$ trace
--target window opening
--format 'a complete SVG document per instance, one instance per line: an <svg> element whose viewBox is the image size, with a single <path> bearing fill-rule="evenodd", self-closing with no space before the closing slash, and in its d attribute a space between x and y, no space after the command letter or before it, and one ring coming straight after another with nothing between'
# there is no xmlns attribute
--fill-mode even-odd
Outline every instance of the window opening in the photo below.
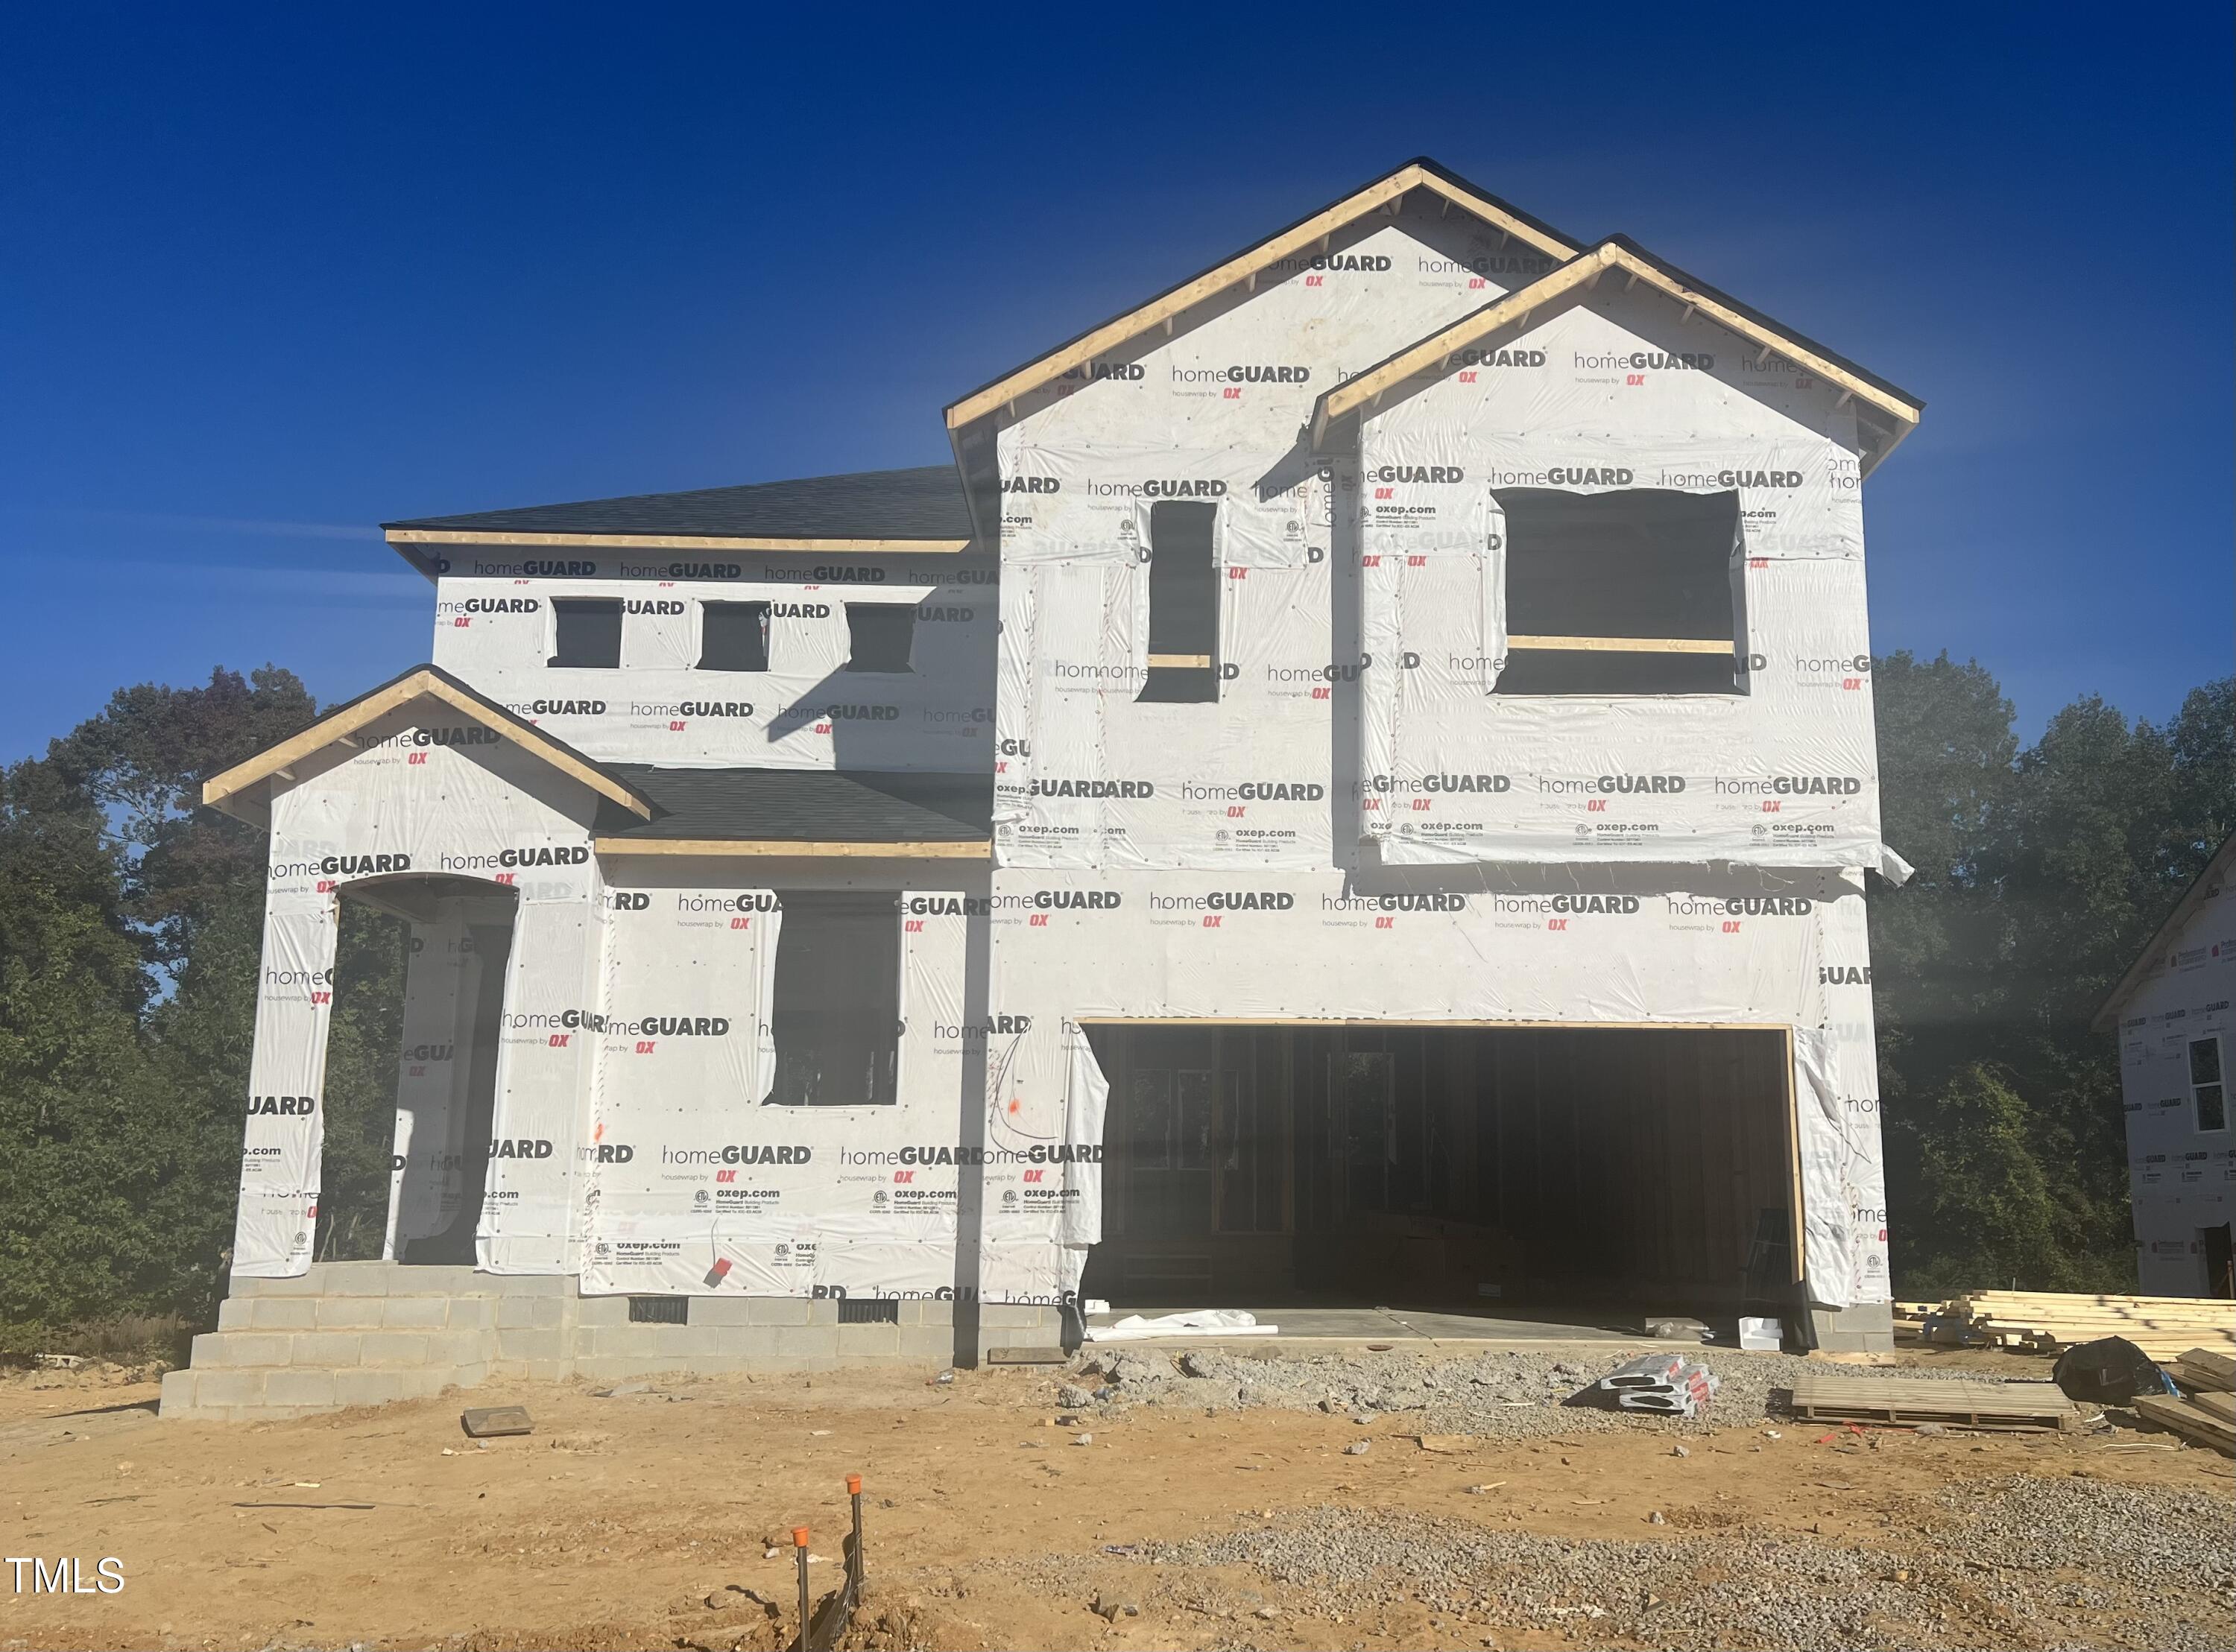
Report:
<svg viewBox="0 0 2236 1652"><path fill-rule="evenodd" d="M707 602L701 605L701 652L697 668L704 670L757 672L768 672L769 602Z"/></svg>
<svg viewBox="0 0 2236 1652"><path fill-rule="evenodd" d="M2188 1047L2189 1072L2196 1125L2199 1131L2218 1131L2226 1128L2226 1102L2220 1037L2214 1036L2189 1041Z"/></svg>
<svg viewBox="0 0 2236 1652"><path fill-rule="evenodd" d="M1648 488L1591 495L1521 488L1496 494L1505 517L1506 658L1494 692L1504 695L1639 695L1739 692L1740 581L1733 564L1739 527L1737 493L1700 495Z"/></svg>
<svg viewBox="0 0 2236 1652"><path fill-rule="evenodd" d="M620 665L622 608L619 599L554 599L553 605L556 620L556 647L549 665L555 667L613 669Z"/></svg>
<svg viewBox="0 0 2236 1652"><path fill-rule="evenodd" d="M896 1099L899 1013L900 919L892 894L786 893L783 898L771 1019L777 1068L773 1105L802 1106L887 1105Z"/></svg>
<svg viewBox="0 0 2236 1652"><path fill-rule="evenodd" d="M845 606L850 635L850 653L845 669L850 672L905 673L910 672L915 606L894 603L850 603Z"/></svg>
<svg viewBox="0 0 2236 1652"><path fill-rule="evenodd" d="M1147 676L1137 701L1144 703L1213 703L1218 699L1219 571L1215 558L1216 506L1192 502L1159 502L1151 507L1149 529L1149 606Z"/></svg>

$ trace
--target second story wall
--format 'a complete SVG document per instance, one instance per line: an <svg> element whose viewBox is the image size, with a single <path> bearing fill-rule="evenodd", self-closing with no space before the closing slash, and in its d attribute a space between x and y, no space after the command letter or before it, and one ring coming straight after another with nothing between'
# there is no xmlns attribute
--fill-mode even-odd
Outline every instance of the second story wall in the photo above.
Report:
<svg viewBox="0 0 2236 1652"><path fill-rule="evenodd" d="M459 549L439 581L433 662L593 758L674 766L983 772L992 761L996 569L990 559L950 554L716 554L675 559L591 553L486 553Z"/></svg>

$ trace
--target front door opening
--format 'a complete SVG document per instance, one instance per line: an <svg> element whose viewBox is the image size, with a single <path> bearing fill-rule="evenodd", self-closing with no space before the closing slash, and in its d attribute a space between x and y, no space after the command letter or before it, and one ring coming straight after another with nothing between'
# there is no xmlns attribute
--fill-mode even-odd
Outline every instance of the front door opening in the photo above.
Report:
<svg viewBox="0 0 2236 1652"><path fill-rule="evenodd" d="M1713 1314L1789 1309L1795 1288L1790 1061L1784 1030L1230 1026L1168 1022L1090 1026L1089 1036L1112 1088L1106 1128L1104 1238L1088 1262L1085 1295L1133 1304L1402 1303L1495 1316L1537 1309Z"/></svg>

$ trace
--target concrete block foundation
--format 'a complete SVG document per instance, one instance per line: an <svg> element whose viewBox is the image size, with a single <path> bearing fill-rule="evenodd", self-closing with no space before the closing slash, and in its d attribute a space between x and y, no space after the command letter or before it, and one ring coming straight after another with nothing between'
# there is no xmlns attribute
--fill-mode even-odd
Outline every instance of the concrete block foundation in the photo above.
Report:
<svg viewBox="0 0 2236 1652"><path fill-rule="evenodd" d="M285 1279L234 1278L214 1332L195 1337L191 1366L165 1376L159 1413L166 1418L256 1421L435 1394L498 1379L614 1381L658 1374L803 1372L886 1362L939 1367L984 1358L988 1347L1059 1346L1063 1326L1056 1307L986 1303L978 1310L976 1349L958 1349L951 1301L901 1301L895 1321L841 1324L837 1300L737 1296L689 1298L684 1324L633 1322L628 1296L582 1296L572 1276L497 1276L466 1268L348 1262L316 1264L303 1276Z"/></svg>

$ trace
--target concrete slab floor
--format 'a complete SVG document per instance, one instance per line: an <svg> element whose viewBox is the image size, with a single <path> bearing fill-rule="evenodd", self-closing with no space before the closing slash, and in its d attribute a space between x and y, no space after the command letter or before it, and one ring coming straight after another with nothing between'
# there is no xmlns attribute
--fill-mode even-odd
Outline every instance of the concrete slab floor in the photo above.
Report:
<svg viewBox="0 0 2236 1652"><path fill-rule="evenodd" d="M1260 1307L1247 1303L1227 1305L1248 1310L1259 1323L1277 1326L1274 1336L1187 1338L1184 1336L1148 1340L1142 1346L1218 1346L1239 1354L1279 1349L1283 1345L1303 1341L1322 1344L1381 1343L1427 1345L1606 1342L1658 1346L1638 1332L1546 1319L1518 1319L1445 1311L1363 1306L1287 1305ZM1107 1326L1132 1313L1152 1318L1186 1309L1168 1306L1114 1303L1110 1313L1087 1316L1088 1327ZM1131 1344L1121 1342L1104 1345L1120 1349Z"/></svg>

